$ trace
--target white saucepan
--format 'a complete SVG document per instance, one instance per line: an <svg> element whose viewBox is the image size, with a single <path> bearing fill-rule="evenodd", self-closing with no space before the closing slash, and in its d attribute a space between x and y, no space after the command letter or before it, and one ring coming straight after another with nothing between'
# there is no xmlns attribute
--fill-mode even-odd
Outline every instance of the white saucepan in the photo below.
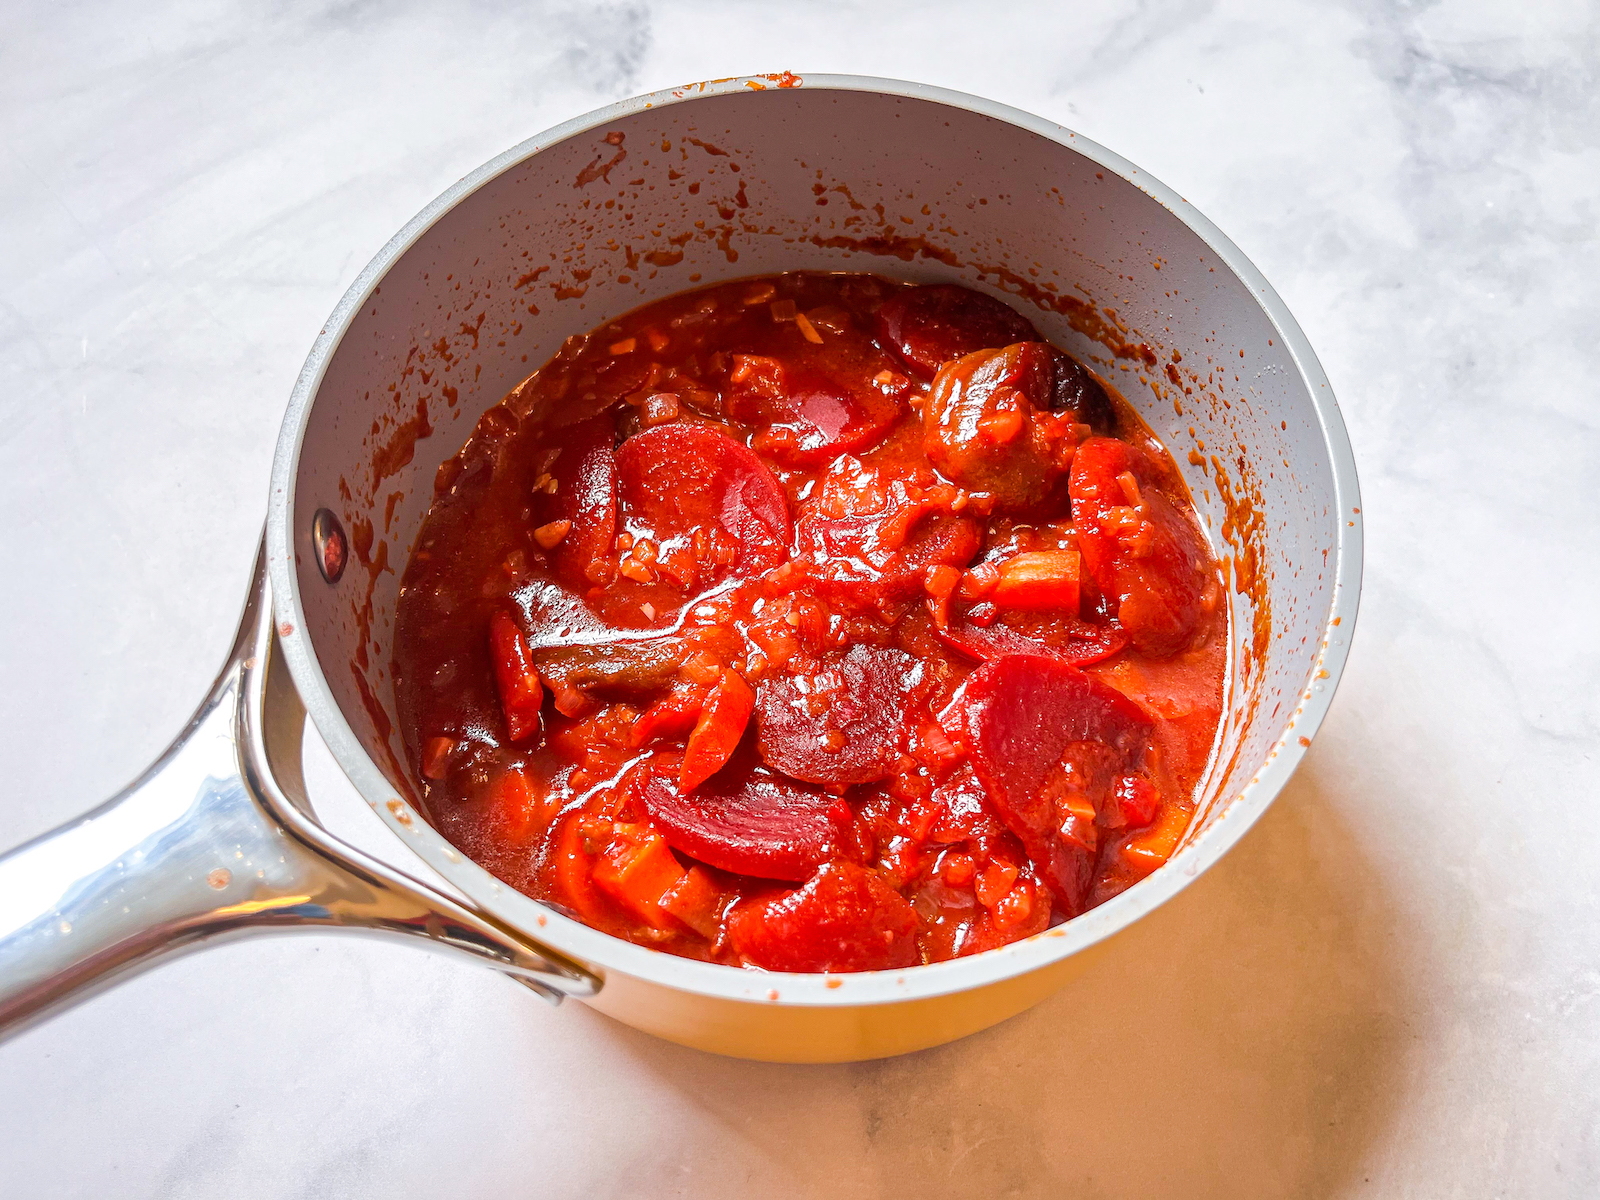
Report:
<svg viewBox="0 0 1600 1200"><path fill-rule="evenodd" d="M1283 787L1324 717L1347 653L1359 597L1362 522L1354 462L1336 402L1310 346L1274 291L1230 241L1173 191L1114 154L1058 125L972 96L875 78L783 76L729 79L636 98L575 119L510 150L462 179L394 236L357 279L318 335L290 401L274 465L264 546L237 642L213 691L174 746L133 786L97 810L0 858L0 1035L14 1030L167 955L233 934L327 927L413 937L478 958L553 1000L568 995L664 1038L725 1053L785 1061L832 1061L894 1054L944 1042L998 1022L1051 993L1092 962L1094 948L1187 885L1239 839ZM428 825L397 729L389 669L397 581L431 497L434 474L491 405L571 337L652 299L717 280L796 269L867 271L918 281L955 281L1002 296L1122 390L1184 467L1209 537L1229 568L1232 640L1226 714L1194 822L1173 860L1121 896L1037 937L972 957L899 971L838 976L766 974L678 958L601 934L499 883ZM322 829L306 799L298 762L306 713L356 787L393 833L457 890L460 900L357 852Z"/></svg>

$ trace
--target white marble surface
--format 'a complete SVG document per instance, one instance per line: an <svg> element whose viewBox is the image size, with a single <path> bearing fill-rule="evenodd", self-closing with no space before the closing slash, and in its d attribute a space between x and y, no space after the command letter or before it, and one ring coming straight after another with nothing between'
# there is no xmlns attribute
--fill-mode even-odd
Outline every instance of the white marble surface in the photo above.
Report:
<svg viewBox="0 0 1600 1200"><path fill-rule="evenodd" d="M405 948L312 938L240 944L163 967L0 1048L0 1197L661 1196L1592 1196L1600 1192L1600 636L1600 403L1592 357L1600 340L1600 11L1592 4L1190 1L1082 6L649 0L600 6L199 0L100 5L12 0L0 31L0 738L0 845L62 821L122 784L160 748L202 692L231 631L262 516L273 437L294 375L321 320L367 257L424 202L478 162L545 126L618 97L696 78L786 68L900 75L977 92L1053 117L1113 147L1189 196L1254 258L1298 315L1340 393L1362 473L1369 553L1360 632L1336 706L1306 765L1259 827L1214 872L1118 942L1104 970L989 1034L899 1061L796 1069L725 1061L659 1043L572 1005L552 1011L497 977ZM357 840L399 853L316 747L309 765L332 822Z"/></svg>

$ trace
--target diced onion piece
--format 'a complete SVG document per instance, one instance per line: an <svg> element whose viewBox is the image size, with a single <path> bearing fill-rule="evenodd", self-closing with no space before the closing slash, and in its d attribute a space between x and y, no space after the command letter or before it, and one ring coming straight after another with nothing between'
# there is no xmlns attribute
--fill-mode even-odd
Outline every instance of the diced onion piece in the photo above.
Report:
<svg viewBox="0 0 1600 1200"><path fill-rule="evenodd" d="M1120 849L1121 864L1142 877L1165 863L1171 858L1188 826L1191 814L1175 804L1165 804L1153 825L1126 841Z"/></svg>
<svg viewBox="0 0 1600 1200"><path fill-rule="evenodd" d="M680 413L679 397L673 393L655 393L646 399L642 412L642 423L647 427L663 424L677 419Z"/></svg>
<svg viewBox="0 0 1600 1200"><path fill-rule="evenodd" d="M1141 504L1141 494L1137 480L1132 471L1124 470L1117 477L1117 483L1129 506L1136 508Z"/></svg>
<svg viewBox="0 0 1600 1200"><path fill-rule="evenodd" d="M563 519L545 524L536 528L533 534L535 540L544 550L551 550L563 541L572 528L572 521Z"/></svg>
<svg viewBox="0 0 1600 1200"><path fill-rule="evenodd" d="M804 313L797 312L794 317L796 325L806 340L814 344L819 344L823 343L823 338Z"/></svg>
<svg viewBox="0 0 1600 1200"><path fill-rule="evenodd" d="M985 415L979 418L978 427L981 434L991 445L1000 446L1009 444L1021 433L1025 420L1024 413L1014 409L1003 409Z"/></svg>

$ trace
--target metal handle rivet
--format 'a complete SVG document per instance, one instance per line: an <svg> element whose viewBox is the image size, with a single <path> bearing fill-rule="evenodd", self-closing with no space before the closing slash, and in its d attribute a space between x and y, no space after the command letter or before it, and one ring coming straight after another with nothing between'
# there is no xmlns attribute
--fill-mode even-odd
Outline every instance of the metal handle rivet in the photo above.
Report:
<svg viewBox="0 0 1600 1200"><path fill-rule="evenodd" d="M320 508L314 515L312 522L312 537L318 566L323 577L329 584L336 583L342 575L348 560L348 553L346 536L336 515L327 508Z"/></svg>

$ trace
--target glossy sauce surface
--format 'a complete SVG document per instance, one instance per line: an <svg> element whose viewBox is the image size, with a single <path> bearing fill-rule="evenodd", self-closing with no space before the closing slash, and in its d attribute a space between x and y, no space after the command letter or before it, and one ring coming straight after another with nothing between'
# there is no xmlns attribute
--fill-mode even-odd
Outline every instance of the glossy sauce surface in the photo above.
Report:
<svg viewBox="0 0 1600 1200"><path fill-rule="evenodd" d="M1175 468L1135 416L1077 361L1042 341L1020 312L965 288L906 286L868 275L796 274L739 281L665 299L578 339L483 417L463 450L441 468L434 500L401 584L394 668L406 749L424 780L428 816L449 839L506 882L615 935L682 955L772 970L835 971L897 968L982 951L1040 931L1114 895L1166 861L1186 828L1220 715L1227 629L1218 576Z"/></svg>

